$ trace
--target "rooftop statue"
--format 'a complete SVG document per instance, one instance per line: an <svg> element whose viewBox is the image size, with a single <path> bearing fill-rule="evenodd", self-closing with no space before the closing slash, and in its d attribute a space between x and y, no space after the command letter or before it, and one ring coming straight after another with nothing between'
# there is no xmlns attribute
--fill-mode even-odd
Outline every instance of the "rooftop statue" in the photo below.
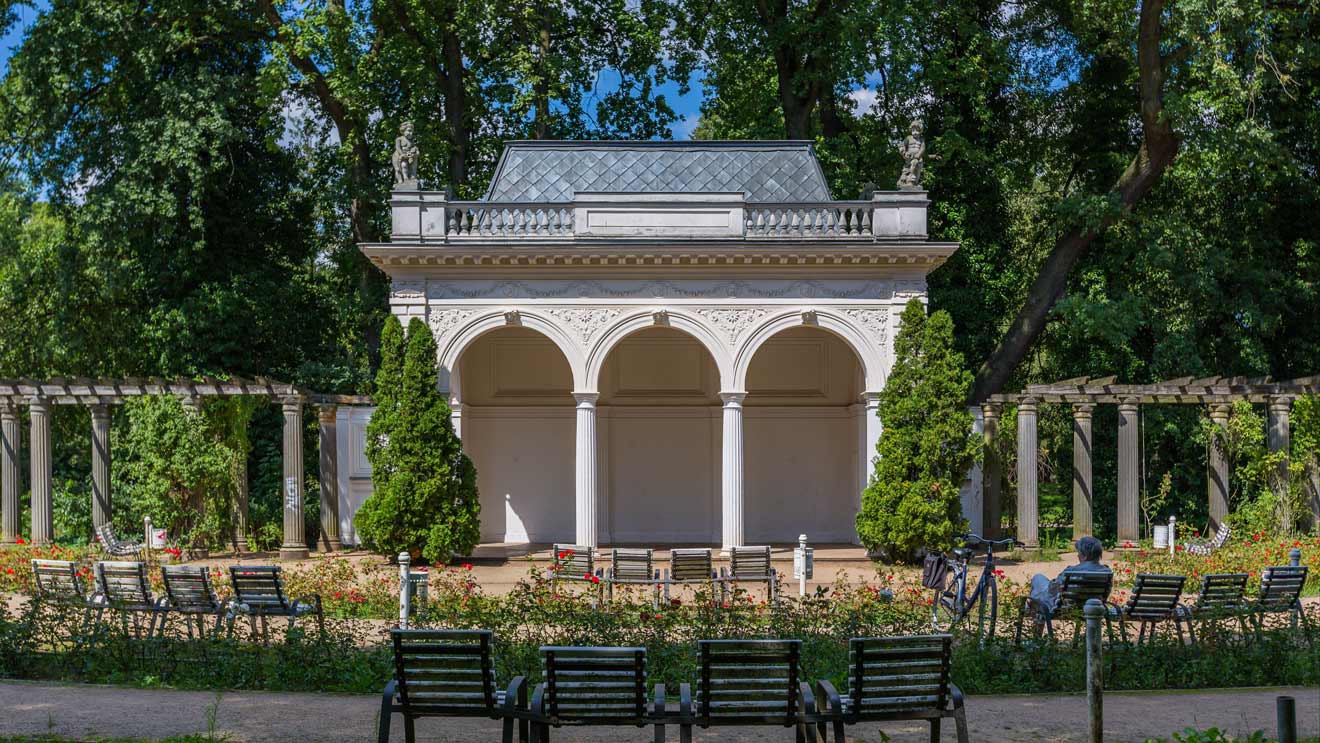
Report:
<svg viewBox="0 0 1320 743"><path fill-rule="evenodd" d="M921 190L922 186L923 166L923 159L925 155L925 145L923 137L923 122L919 119L914 119L911 123L909 136L899 144L899 152L904 161L904 166L896 186L901 190Z"/></svg>
<svg viewBox="0 0 1320 743"><path fill-rule="evenodd" d="M395 147L392 157L395 181L394 188L402 190L413 190L418 188L418 168L420 152L413 138L414 130L413 125L409 122L404 122L400 127L399 135L395 140Z"/></svg>

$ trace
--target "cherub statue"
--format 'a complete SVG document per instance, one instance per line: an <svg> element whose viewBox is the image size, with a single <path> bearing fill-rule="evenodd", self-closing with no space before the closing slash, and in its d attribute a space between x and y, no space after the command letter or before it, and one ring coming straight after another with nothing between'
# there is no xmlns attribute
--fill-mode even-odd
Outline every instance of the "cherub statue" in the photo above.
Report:
<svg viewBox="0 0 1320 743"><path fill-rule="evenodd" d="M896 186L901 190L920 190L923 171L923 159L925 155L925 144L922 136L923 130L923 122L919 119L914 119L911 123L909 136L899 144L899 152L904 161L904 166Z"/></svg>
<svg viewBox="0 0 1320 743"><path fill-rule="evenodd" d="M395 141L395 147L392 159L395 180L394 187L404 189L416 189L418 185L418 168L420 152L413 139L414 129L410 122L405 122L401 125L399 135Z"/></svg>

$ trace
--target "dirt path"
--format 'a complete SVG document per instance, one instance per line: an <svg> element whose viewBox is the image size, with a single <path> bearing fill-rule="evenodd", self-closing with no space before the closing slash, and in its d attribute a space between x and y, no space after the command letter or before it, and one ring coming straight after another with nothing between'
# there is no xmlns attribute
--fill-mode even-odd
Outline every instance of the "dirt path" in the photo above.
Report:
<svg viewBox="0 0 1320 743"><path fill-rule="evenodd" d="M0 684L0 735L54 733L72 739L112 736L150 739L208 731L208 709L214 710L215 729L234 743L315 743L374 740L379 698L371 695L236 692L216 693L16 682ZM1320 688L1293 688L1154 693L1111 693L1105 697L1106 741L1141 741L1150 736L1166 737L1187 727L1217 727L1237 736L1261 729L1274 736L1275 697L1286 693L1297 698L1301 738L1320 736ZM1037 741L1083 741L1086 729L1086 701L1083 695L1047 695L1039 696L982 696L968 699L970 738L979 743ZM418 735L422 740L473 742L498 740L499 724L488 720L446 719L418 721ZM792 740L792 732L779 728L734 728L697 731L697 741L743 742ZM627 727L562 731L557 740L604 742L650 740L652 732ZM883 728L895 743L928 741L925 725L894 723ZM878 725L863 725L850 729L851 740L879 742ZM392 740L403 741L402 725L396 715ZM953 725L945 724L942 740L954 741Z"/></svg>

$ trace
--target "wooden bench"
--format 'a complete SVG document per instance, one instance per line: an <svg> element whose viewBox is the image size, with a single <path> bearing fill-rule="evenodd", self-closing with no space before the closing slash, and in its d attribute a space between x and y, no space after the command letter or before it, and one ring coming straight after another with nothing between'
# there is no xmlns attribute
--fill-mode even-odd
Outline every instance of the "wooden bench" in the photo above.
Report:
<svg viewBox="0 0 1320 743"><path fill-rule="evenodd" d="M652 606L658 606L660 573L654 568L654 549L631 549L613 548L611 552L611 564L606 573L606 584L607 600L613 600L614 585L638 585L652 587Z"/></svg>
<svg viewBox="0 0 1320 743"><path fill-rule="evenodd" d="M1173 620L1180 642L1183 641L1182 616L1178 609L1185 576L1170 575L1138 574L1135 578L1135 584L1126 603L1122 607L1111 608L1108 613L1118 619L1123 641L1127 642L1126 622L1133 621L1140 623L1137 644L1153 638L1158 624L1167 620Z"/></svg>
<svg viewBox="0 0 1320 743"><path fill-rule="evenodd" d="M315 594L290 600L285 593L281 568L277 566L230 566L230 575L234 594L229 610L235 615L247 615L254 637L257 633L257 620L261 622L261 636L264 643L269 644L269 631L268 618L274 616L287 617L289 631L293 628L296 619L310 614L315 616L322 636L325 630L321 597Z"/></svg>
<svg viewBox="0 0 1320 743"><path fill-rule="evenodd" d="M746 582L755 583L765 583L768 602L771 606L777 604L776 585L776 573L771 564L771 548L767 546L743 546L730 548L730 565L727 572L721 567L720 578L722 589L734 583Z"/></svg>
<svg viewBox="0 0 1320 743"><path fill-rule="evenodd" d="M552 556L554 560L550 573L552 591L557 591L560 581L586 582L594 585L600 583L600 576L595 563L595 550L590 546L566 544L554 544Z"/></svg>
<svg viewBox="0 0 1320 743"><path fill-rule="evenodd" d="M1194 644L1197 640L1194 620L1203 621L1213 621L1231 617L1237 618L1245 634L1246 628L1246 614L1248 610L1244 597L1248 576L1245 572L1233 574L1210 574L1202 577L1199 593L1193 603L1180 605L1177 610L1187 625L1189 637Z"/></svg>
<svg viewBox="0 0 1320 743"><path fill-rule="evenodd" d="M950 679L952 637L946 634L902 637L856 638L849 640L849 659L847 693L841 696L829 681L822 680L818 684L821 705L819 729L822 740L826 739L827 727L833 726L834 743L846 742L845 726L865 722L925 720L930 724L930 741L939 741L941 719L948 717L954 718L959 743L967 743L968 735L963 693Z"/></svg>
<svg viewBox="0 0 1320 743"><path fill-rule="evenodd" d="M146 618L146 637L155 635L158 621L163 622L164 614L168 609L167 599L154 597L147 577L145 562L98 561L95 565L95 578L98 592L108 608L119 612L126 635L131 621L133 636L142 637L142 618Z"/></svg>
<svg viewBox="0 0 1320 743"><path fill-rule="evenodd" d="M114 557L125 557L139 555L145 548L145 543L131 543L120 540L115 534L112 527L109 523L103 523L95 528L95 533L103 551Z"/></svg>
<svg viewBox="0 0 1320 743"><path fill-rule="evenodd" d="M46 606L62 609L81 610L82 614L76 637L82 637L92 620L93 614L99 619L104 607L98 594L89 594L79 571L78 565L75 561L32 559L35 583L34 610L39 611Z"/></svg>
<svg viewBox="0 0 1320 743"><path fill-rule="evenodd" d="M537 685L532 694L529 711L533 741L544 743L549 740L550 729L568 726L654 726L654 741L664 743L667 714L664 685L656 685L653 707L648 707L646 649L642 647L574 647L544 646L539 649L542 656L544 681Z"/></svg>
<svg viewBox="0 0 1320 743"><path fill-rule="evenodd" d="M819 720L816 715L815 698L810 686L802 680L800 672L801 640L700 640L698 644L699 680L692 722L703 729L715 726L778 725L797 728L798 740L814 741Z"/></svg>
<svg viewBox="0 0 1320 743"><path fill-rule="evenodd" d="M1232 530L1227 522L1220 524L1214 537L1208 541L1194 541L1184 543L1184 550L1189 554L1207 556L1211 554L1224 546L1231 536Z"/></svg>
<svg viewBox="0 0 1320 743"><path fill-rule="evenodd" d="M700 548L689 548L687 549L673 549L670 553L670 563L664 574L662 581L666 601L670 599L669 590L671 585L712 584L718 578L712 566L712 554L710 549Z"/></svg>
<svg viewBox="0 0 1320 743"><path fill-rule="evenodd" d="M1028 597L1024 601L1022 610L1019 614L1015 632L1015 644L1021 644L1025 620L1029 615L1039 617L1050 639L1055 640L1055 621L1071 620L1074 625L1074 643L1078 642L1082 635L1080 629L1083 620L1082 609L1088 599L1095 598L1108 605L1113 583L1113 573L1108 571L1087 571L1073 570L1061 573L1059 596L1052 611L1048 611Z"/></svg>
<svg viewBox="0 0 1320 743"><path fill-rule="evenodd" d="M392 716L396 712L404 717L406 743L415 742L415 720L421 717L480 717L503 720L503 743L511 743L514 721L519 719L520 741L528 740L528 723L521 711L527 702L523 676L515 677L505 691L496 688L492 656L492 633L487 630L408 630L394 629L391 633L394 662L394 678L384 687L378 725L378 743L388 743Z"/></svg>
<svg viewBox="0 0 1320 743"><path fill-rule="evenodd" d="M1250 615L1258 633L1264 630L1264 620L1267 615L1273 613L1289 613L1292 626L1296 627L1299 621L1309 631L1309 621L1303 609L1300 596L1308 574L1308 566L1270 566L1262 573L1260 590L1255 600L1250 606Z"/></svg>
<svg viewBox="0 0 1320 743"><path fill-rule="evenodd" d="M208 568L201 566L167 565L162 567L162 575L169 612L161 618L161 633L164 633L166 621L172 614L182 617L188 638L193 638L193 625L195 624L199 638L218 633L227 618L232 624L233 617L228 611L228 602L219 599L214 589ZM205 623L208 618L214 618L215 624L210 633L206 630Z"/></svg>

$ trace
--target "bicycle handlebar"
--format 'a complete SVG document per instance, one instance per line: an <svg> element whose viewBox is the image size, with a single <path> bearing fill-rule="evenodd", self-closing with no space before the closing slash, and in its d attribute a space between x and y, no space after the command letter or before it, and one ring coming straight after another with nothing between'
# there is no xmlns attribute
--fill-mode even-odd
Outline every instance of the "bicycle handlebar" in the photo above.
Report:
<svg viewBox="0 0 1320 743"><path fill-rule="evenodd" d="M961 534L959 538L966 544L987 544L992 546L1005 547L1025 547L1025 545L1014 538L1008 538L997 540L992 540L986 539L980 535L973 533Z"/></svg>

